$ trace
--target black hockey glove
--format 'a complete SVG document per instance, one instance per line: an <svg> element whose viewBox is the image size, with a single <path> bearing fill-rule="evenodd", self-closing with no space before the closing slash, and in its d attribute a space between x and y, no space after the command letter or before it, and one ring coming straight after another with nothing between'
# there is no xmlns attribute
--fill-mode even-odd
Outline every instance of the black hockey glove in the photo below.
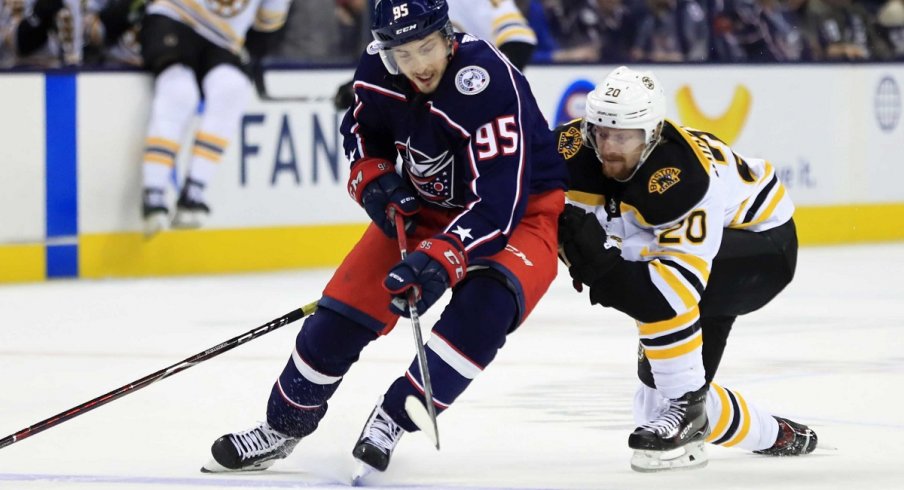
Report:
<svg viewBox="0 0 904 490"><path fill-rule="evenodd" d="M354 87L353 89L354 80L351 80L343 84L338 87L333 99L334 106L337 111L344 111L350 108L354 104L355 98Z"/></svg>
<svg viewBox="0 0 904 490"><path fill-rule="evenodd" d="M138 24L143 17L146 6L146 0L112 0L97 14L104 27L104 42L109 45L114 43L119 40L123 33L133 26Z"/></svg>
<svg viewBox="0 0 904 490"><path fill-rule="evenodd" d="M395 171L395 166L388 161L375 158L360 160L352 167L348 185L348 190L351 197L363 207L373 222L390 238L396 238L395 220L389 215L390 208L405 217L405 230L407 235L415 228L414 215L421 210L421 206L413 192Z"/></svg>
<svg viewBox="0 0 904 490"><path fill-rule="evenodd" d="M607 235L594 214L585 212L582 208L567 203L565 209L559 218L558 239L562 258L569 267L569 273L576 282L591 286L615 266L621 259L620 251L616 248L607 245Z"/></svg>
<svg viewBox="0 0 904 490"><path fill-rule="evenodd" d="M418 313L423 313L439 299L447 288L453 287L463 279L467 269L467 260L462 243L454 235L440 234L435 237L421 242L415 251L409 254L406 259L395 265L389 272L384 282L384 287L393 297L388 308L395 314L410 317L407 299L408 290L414 289L416 296L416 306Z"/></svg>

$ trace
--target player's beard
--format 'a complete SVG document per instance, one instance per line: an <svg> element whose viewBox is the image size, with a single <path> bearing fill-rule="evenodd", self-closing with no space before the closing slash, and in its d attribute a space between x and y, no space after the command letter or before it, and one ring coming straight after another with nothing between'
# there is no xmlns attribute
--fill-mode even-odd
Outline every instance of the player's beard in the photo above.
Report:
<svg viewBox="0 0 904 490"><path fill-rule="evenodd" d="M619 180L625 180L630 176L631 172L627 167L625 160L616 156L615 158L601 158L601 166L603 174L607 177Z"/></svg>

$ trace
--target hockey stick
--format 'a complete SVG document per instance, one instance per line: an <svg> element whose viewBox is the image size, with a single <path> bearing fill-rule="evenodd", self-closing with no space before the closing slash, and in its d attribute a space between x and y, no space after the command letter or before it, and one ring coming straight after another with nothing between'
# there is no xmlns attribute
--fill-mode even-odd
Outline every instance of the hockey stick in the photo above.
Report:
<svg viewBox="0 0 904 490"><path fill-rule="evenodd" d="M413 288L408 291L407 298L409 312L416 345L416 354L421 375L427 413L423 411L424 406L412 396L407 397L405 403L405 409L411 419L427 436L439 451L440 447L436 412L433 402L433 394L432 385L427 365L426 354L420 328L419 316L416 305L416 292ZM407 250L404 217L391 209L391 216L395 221L397 235L401 258L405 260L407 256Z"/></svg>
<svg viewBox="0 0 904 490"><path fill-rule="evenodd" d="M334 96L330 95L318 95L314 96L302 95L274 95L269 92L265 77L266 70L258 63L254 63L250 69L252 74L251 78L256 92L260 100L266 102L286 102L309 103L319 103L328 102L333 103Z"/></svg>
<svg viewBox="0 0 904 490"><path fill-rule="evenodd" d="M105 394L25 428L0 440L0 449L62 423L70 419L87 412L191 367L268 333L298 320L313 313L317 307L316 301L295 310L243 334L230 339L217 345L149 375L125 385Z"/></svg>

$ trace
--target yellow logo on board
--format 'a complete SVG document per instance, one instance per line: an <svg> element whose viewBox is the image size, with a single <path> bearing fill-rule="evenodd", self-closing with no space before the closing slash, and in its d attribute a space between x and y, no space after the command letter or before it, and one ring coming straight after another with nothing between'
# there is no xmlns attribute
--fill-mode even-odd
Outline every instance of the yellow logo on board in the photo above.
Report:
<svg viewBox="0 0 904 490"><path fill-rule="evenodd" d="M682 125L690 127L719 136L726 144L732 145L739 136L744 126L751 105L752 97L748 89L742 85L736 86L730 105L722 115L715 117L710 117L704 114L697 105L690 87L685 85L678 90L676 96L676 105Z"/></svg>

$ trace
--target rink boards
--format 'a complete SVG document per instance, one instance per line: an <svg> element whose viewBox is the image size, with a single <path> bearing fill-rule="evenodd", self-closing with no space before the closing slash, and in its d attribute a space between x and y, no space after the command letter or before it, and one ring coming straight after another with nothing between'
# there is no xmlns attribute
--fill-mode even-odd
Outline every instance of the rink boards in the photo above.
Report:
<svg viewBox="0 0 904 490"><path fill-rule="evenodd" d="M338 85L351 77L349 69L271 72L268 80L272 94L310 97L304 102L255 101L248 107L208 193L213 213L205 230L168 232L146 241L140 233L141 156L152 85L151 77L138 73L0 73L0 282L41 280L46 278L140 276L245 271L335 265L365 229L366 215L348 198L345 187L348 171L338 132L341 117L328 100ZM844 243L904 239L904 124L902 111L904 66L890 65L741 66L655 67L669 100L669 117L687 125L716 133L743 155L770 159L798 207L796 218L803 244ZM611 66L573 66L569 67L530 67L527 72L539 104L552 125L581 115L584 93L610 70ZM178 170L184 171L190 139L185 140Z"/></svg>

